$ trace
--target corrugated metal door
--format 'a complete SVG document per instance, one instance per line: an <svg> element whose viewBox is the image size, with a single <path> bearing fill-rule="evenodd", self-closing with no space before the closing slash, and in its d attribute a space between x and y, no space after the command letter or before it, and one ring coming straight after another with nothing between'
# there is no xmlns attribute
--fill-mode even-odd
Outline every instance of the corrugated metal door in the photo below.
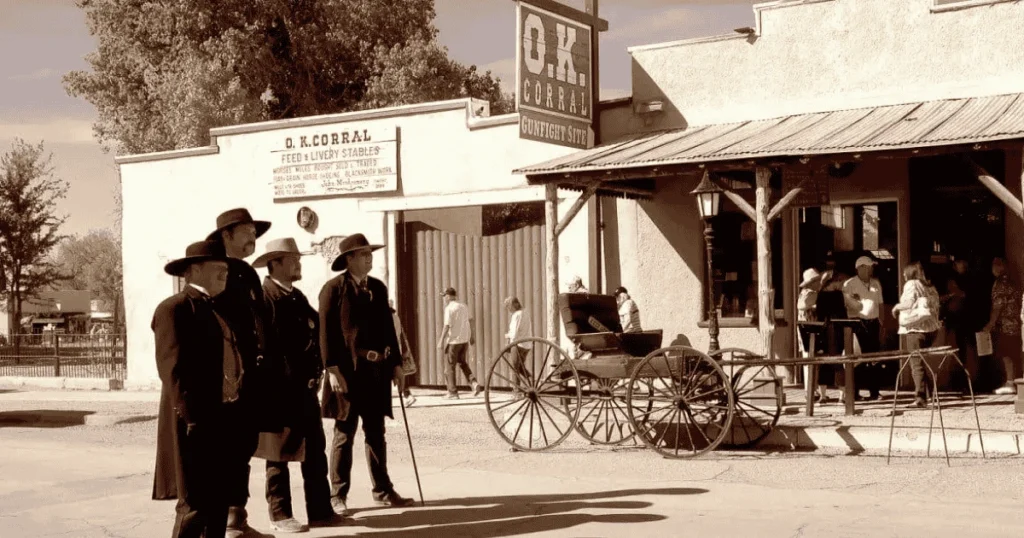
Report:
<svg viewBox="0 0 1024 538"><path fill-rule="evenodd" d="M534 335L543 337L545 248L543 226L526 226L504 234L484 237L459 234L437 230L417 223L410 223L404 227L406 249L399 270L402 275L402 320L419 367L416 381L418 385L444 386L445 357L437 344L443 321L443 300L440 294L448 286L454 287L473 315L476 344L470 348L469 364L482 385L493 360L505 346L509 315L503 304L504 298L514 294L519 298L530 320ZM461 386L467 383L460 372L458 382Z"/></svg>

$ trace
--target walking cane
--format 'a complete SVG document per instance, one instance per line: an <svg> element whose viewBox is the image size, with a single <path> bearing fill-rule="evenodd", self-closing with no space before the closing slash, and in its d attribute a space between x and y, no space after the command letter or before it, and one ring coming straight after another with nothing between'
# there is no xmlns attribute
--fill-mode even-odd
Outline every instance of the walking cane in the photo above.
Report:
<svg viewBox="0 0 1024 538"><path fill-rule="evenodd" d="M403 418L403 422L407 435L413 467L421 502L421 507L425 505L422 489L417 466L409 427L406 412L403 395L399 394L399 400Z"/></svg>

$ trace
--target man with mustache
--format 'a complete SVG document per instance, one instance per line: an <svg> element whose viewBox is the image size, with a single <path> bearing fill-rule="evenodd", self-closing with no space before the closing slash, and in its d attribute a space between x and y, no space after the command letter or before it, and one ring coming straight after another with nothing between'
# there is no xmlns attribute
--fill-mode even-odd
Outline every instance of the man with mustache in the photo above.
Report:
<svg viewBox="0 0 1024 538"><path fill-rule="evenodd" d="M254 220L247 209L237 208L226 211L216 218L216 228L206 239L221 243L230 260L226 290L214 300L214 306L235 333L245 372L244 383L239 395L240 406L245 411L242 417L228 425L231 456L227 464L227 496L229 505L227 521L227 536L236 538L251 530L248 524L246 506L249 495L248 489L250 469L249 462L256 450L260 432L281 432L283 424L282 408L277 401L282 389L274 384L282 378L280 365L267 330L267 308L260 279L256 271L243 260L254 253L256 239L264 234L271 226L271 222Z"/></svg>
<svg viewBox="0 0 1024 538"><path fill-rule="evenodd" d="M328 379L324 386L323 417L335 419L330 464L332 502L335 512L343 515L348 511L347 496L351 487L353 442L357 426L362 418L367 460L371 477L373 498L379 505L402 507L412 504L412 500L398 495L388 474L384 417L392 417L391 388L392 380L397 385L400 393L404 392L404 372L392 314L388 301L388 289L382 281L369 276L373 261L373 251L384 246L369 244L363 234L354 234L340 242L340 254L332 263L332 271L344 271L324 285L319 296L320 348Z"/></svg>
<svg viewBox="0 0 1024 538"><path fill-rule="evenodd" d="M288 426L280 433L261 433L256 456L266 460L266 494L272 526L277 531L291 533L307 531L309 527L322 527L343 524L344 518L334 513L331 506L326 453L326 443L317 391L323 369L319 346L319 317L305 296L294 284L302 278L301 254L293 237L268 241L265 253L252 262L254 267L266 267L269 274L264 280L263 290L269 312L268 331L273 332L277 350L284 366L285 405L288 415ZM288 461L300 461L308 527L296 520L293 515Z"/></svg>
<svg viewBox="0 0 1024 538"><path fill-rule="evenodd" d="M178 499L172 536L178 538L221 537L225 535L227 500L224 488L230 441L224 434L242 412L238 400L242 367L233 332L213 308L212 299L225 290L228 271L228 260L220 243L205 241L189 245L184 257L166 264L165 273L184 278L186 285L180 292L162 302L155 311L152 323L155 339L156 361L162 384L157 437L157 454L153 493L153 499Z"/></svg>

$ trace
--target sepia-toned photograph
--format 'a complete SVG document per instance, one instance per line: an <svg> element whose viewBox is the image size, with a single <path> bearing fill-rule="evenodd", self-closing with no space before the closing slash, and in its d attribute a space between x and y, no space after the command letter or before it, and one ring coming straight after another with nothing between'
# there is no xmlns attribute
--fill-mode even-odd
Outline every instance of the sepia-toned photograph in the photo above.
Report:
<svg viewBox="0 0 1024 538"><path fill-rule="evenodd" d="M1024 0L0 0L0 391L0 537L75 538L496 537L1004 537L1024 535Z"/></svg>

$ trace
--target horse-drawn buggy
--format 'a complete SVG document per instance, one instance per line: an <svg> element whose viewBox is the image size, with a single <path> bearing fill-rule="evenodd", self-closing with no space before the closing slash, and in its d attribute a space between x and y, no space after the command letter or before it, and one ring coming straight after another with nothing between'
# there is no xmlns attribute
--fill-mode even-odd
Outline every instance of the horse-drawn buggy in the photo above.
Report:
<svg viewBox="0 0 1024 538"><path fill-rule="evenodd" d="M558 305L567 335L574 347L568 352L554 342L538 338L521 339L508 345L492 363L486 379L485 405L494 428L515 450L540 451L559 445L575 430L594 444L613 445L636 439L668 458L697 457L720 446L740 448L751 446L767 436L778 421L783 401L782 382L765 358L742 349L725 349L709 354L684 345L663 346L662 330L623 334L614 296L589 294L559 294Z"/></svg>

